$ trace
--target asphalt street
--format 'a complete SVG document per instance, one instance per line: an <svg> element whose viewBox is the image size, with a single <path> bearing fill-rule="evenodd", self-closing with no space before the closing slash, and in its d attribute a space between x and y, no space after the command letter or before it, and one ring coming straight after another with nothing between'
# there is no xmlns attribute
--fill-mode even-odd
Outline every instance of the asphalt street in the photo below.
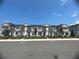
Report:
<svg viewBox="0 0 79 59"><path fill-rule="evenodd" d="M50 41L36 42L25 42L21 41L23 42L0 42L0 59L55 59L54 55L55 56L56 54L58 57L58 59L73 59L76 53L78 52L79 48L79 41Z"/></svg>

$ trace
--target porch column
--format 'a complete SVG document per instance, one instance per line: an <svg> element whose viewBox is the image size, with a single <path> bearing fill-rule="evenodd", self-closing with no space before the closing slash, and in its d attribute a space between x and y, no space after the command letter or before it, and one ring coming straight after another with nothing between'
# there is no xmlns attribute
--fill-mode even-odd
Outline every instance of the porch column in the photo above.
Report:
<svg viewBox="0 0 79 59"><path fill-rule="evenodd" d="M30 32L30 36L32 36L32 32Z"/></svg>
<svg viewBox="0 0 79 59"><path fill-rule="evenodd" d="M65 31L63 37L66 36L65 33L66 35Z"/></svg>
<svg viewBox="0 0 79 59"><path fill-rule="evenodd" d="M44 34L47 36L49 35L48 31Z"/></svg>
<svg viewBox="0 0 79 59"><path fill-rule="evenodd" d="M52 36L54 36L54 33L52 33Z"/></svg>
<svg viewBox="0 0 79 59"><path fill-rule="evenodd" d="M36 36L38 36L38 26L37 29L36 27L37 31Z"/></svg>
<svg viewBox="0 0 79 59"><path fill-rule="evenodd" d="M0 37L2 35L0 30Z"/></svg>
<svg viewBox="0 0 79 59"><path fill-rule="evenodd" d="M13 34L13 36L17 36L15 31Z"/></svg>
<svg viewBox="0 0 79 59"><path fill-rule="evenodd" d="M44 36L43 33L42 31L42 36Z"/></svg>
<svg viewBox="0 0 79 59"><path fill-rule="evenodd" d="M38 30L36 35L37 37L38 35Z"/></svg>
<svg viewBox="0 0 79 59"><path fill-rule="evenodd" d="M12 35L10 31L9 35Z"/></svg>
<svg viewBox="0 0 79 59"><path fill-rule="evenodd" d="M70 31L69 33L69 37L71 35Z"/></svg>

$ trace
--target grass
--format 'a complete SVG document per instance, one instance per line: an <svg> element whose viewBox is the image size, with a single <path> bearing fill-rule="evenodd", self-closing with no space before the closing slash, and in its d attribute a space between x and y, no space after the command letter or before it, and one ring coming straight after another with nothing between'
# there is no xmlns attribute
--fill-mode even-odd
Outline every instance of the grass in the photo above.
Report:
<svg viewBox="0 0 79 59"><path fill-rule="evenodd" d="M24 36L26 37L22 36L15 36L17 37L9 36L2 36L4 37L0 37L0 39L46 39L46 38L42 36L37 36L39 37L36 36L32 36L34 37L30 36L31 37Z"/></svg>
<svg viewBox="0 0 79 59"><path fill-rule="evenodd" d="M51 39L64 38L79 38L79 37L74 37L76 36L71 37L73 36L67 37L57 37L47 36L48 37L40 36L36 37L38 36L29 36L31 37L24 36L26 37L22 36L16 36L18 37L9 36L3 36L5 37L0 37L0 39L49 39L47 38Z"/></svg>
<svg viewBox="0 0 79 59"><path fill-rule="evenodd" d="M47 39L45 37L41 36L38 37L36 36L32 37L26 37L23 39Z"/></svg>

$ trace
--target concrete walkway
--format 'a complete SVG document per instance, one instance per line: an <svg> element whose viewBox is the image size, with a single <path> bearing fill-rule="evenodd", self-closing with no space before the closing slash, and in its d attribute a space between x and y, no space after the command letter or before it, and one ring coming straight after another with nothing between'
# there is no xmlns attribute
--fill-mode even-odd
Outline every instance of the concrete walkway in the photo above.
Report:
<svg viewBox="0 0 79 59"><path fill-rule="evenodd" d="M60 41L73 40L79 40L79 38L64 38L52 39L46 38L48 39L1 39L0 41Z"/></svg>

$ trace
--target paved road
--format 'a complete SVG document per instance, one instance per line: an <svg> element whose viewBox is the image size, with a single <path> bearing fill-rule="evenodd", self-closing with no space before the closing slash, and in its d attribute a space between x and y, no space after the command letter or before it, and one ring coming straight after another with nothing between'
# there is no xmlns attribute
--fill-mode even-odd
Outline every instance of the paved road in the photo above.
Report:
<svg viewBox="0 0 79 59"><path fill-rule="evenodd" d="M3 59L54 59L53 55L54 56L56 53L59 57L57 58L62 59L73 59L74 56L79 49L79 41L50 41L46 42L0 42L0 54L2 58Z"/></svg>

